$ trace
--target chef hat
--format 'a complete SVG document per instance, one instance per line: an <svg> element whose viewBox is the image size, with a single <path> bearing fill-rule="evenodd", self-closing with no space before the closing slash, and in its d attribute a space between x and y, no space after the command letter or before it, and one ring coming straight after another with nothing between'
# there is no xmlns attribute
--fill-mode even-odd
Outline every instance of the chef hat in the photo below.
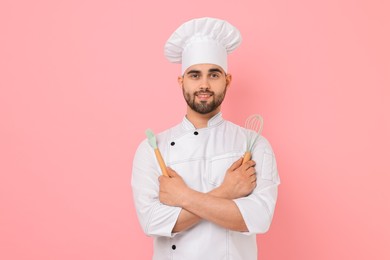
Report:
<svg viewBox="0 0 390 260"><path fill-rule="evenodd" d="M205 63L218 65L223 68L226 73L227 71L227 55L239 46L241 42L241 35L237 28L236 28L226 21L218 19L205 17L191 20L183 24L173 33L165 44L164 51L166 58L173 63L182 63L182 75L188 67L197 64L203 64Z"/></svg>

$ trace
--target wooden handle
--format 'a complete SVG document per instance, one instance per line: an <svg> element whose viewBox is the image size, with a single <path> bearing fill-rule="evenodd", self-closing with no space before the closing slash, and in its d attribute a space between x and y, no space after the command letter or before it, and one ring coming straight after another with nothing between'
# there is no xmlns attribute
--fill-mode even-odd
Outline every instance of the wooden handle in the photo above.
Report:
<svg viewBox="0 0 390 260"><path fill-rule="evenodd" d="M251 158L251 152L250 151L246 151L244 155L244 158L242 163L244 163L250 160Z"/></svg>
<svg viewBox="0 0 390 260"><path fill-rule="evenodd" d="M167 169L161 154L158 148L154 149L157 160L161 169L162 173L164 176L168 176Z"/></svg>

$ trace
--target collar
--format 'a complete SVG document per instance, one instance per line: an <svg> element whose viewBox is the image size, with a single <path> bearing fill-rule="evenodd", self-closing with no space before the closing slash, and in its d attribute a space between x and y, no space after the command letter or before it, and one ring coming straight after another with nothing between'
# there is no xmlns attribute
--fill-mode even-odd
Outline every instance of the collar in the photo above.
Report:
<svg viewBox="0 0 390 260"><path fill-rule="evenodd" d="M223 122L224 120L221 112L220 112L216 114L216 115L209 119L208 124L207 122L207 127L210 127L215 126ZM194 125L188 120L186 116L184 116L184 118L181 124L182 125L184 129L189 130L194 130L196 129Z"/></svg>

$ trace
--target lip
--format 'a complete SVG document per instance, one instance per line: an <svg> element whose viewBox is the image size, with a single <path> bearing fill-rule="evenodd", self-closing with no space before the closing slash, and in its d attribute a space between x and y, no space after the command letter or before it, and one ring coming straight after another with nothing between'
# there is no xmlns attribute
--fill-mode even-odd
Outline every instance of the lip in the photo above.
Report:
<svg viewBox="0 0 390 260"><path fill-rule="evenodd" d="M196 96L198 99L203 100L208 100L212 95L213 97L213 94L209 92L200 92L202 93L197 93Z"/></svg>
<svg viewBox="0 0 390 260"><path fill-rule="evenodd" d="M195 95L198 96L212 96L213 94L213 92L196 92Z"/></svg>

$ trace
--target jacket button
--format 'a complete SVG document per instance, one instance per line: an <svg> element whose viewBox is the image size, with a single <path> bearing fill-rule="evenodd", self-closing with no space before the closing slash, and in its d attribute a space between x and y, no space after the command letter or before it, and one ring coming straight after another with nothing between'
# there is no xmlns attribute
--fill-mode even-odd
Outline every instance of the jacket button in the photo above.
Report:
<svg viewBox="0 0 390 260"><path fill-rule="evenodd" d="M194 133L194 135L198 135L199 134L196 130Z"/></svg>
<svg viewBox="0 0 390 260"><path fill-rule="evenodd" d="M176 246L174 245L172 245L172 249L175 250L176 248Z"/></svg>
<svg viewBox="0 0 390 260"><path fill-rule="evenodd" d="M175 145L175 142L172 142L170 143L172 147L173 146Z"/></svg>

